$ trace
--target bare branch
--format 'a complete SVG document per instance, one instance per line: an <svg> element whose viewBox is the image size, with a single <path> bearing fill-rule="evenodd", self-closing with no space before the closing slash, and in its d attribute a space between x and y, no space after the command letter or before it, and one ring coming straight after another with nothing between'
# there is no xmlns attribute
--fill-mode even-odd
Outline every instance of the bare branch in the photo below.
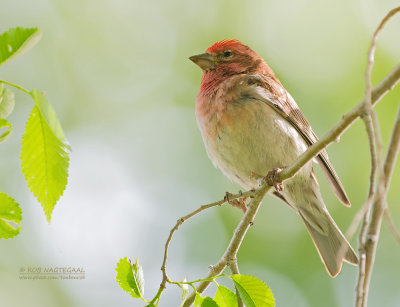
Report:
<svg viewBox="0 0 400 307"><path fill-rule="evenodd" d="M372 207L368 206L368 210L365 212L362 226L359 237L360 246L359 247L360 254L359 273L358 282L356 288L356 301L355 303L357 307L366 307L371 276L375 258L377 244L379 237L387 191L386 178L385 174L386 168L381 162L382 144L382 139L380 131L379 122L375 112L372 109L372 95L371 75L374 59L377 38L384 26L391 17L400 11L400 6L389 12L384 18L374 33L368 54L368 59L365 77L366 84L364 106L364 114L363 118L366 126L370 147L371 159L371 164L370 187L367 201L374 200ZM379 177L377 189L375 187L375 179L379 168ZM388 148L388 154L392 149L392 144L390 143ZM389 167L388 171L393 171Z"/></svg>
<svg viewBox="0 0 400 307"><path fill-rule="evenodd" d="M254 197L250 202L247 210L236 229L235 228L234 234L224 254L221 258L216 265L212 266L206 278L204 279L208 279L220 274L224 270L228 263L231 259L235 259L238 251L243 240L249 228L253 223L255 217L258 211L260 205L265 195L270 189L271 187L265 184L264 184L254 193ZM183 304L183 307L189 307L193 302L195 298L195 294L196 293L192 292ZM201 293L207 288L211 281L203 281L197 288L197 292Z"/></svg>
<svg viewBox="0 0 400 307"><path fill-rule="evenodd" d="M359 103L359 104L346 114L342 118L340 121L317 142L312 145L301 155L294 161L292 165L286 168L281 172L279 174L279 179L284 180L291 177L303 166L331 143L335 141L340 135L360 117L364 110L364 100ZM374 105L389 91L400 81L400 64L392 70L390 74L381 81L372 91L372 105Z"/></svg>
<svg viewBox="0 0 400 307"><path fill-rule="evenodd" d="M183 223L192 217L205 210L216 206L220 206L227 202L227 198L219 201L204 205L203 205L194 211L178 219L175 225L171 230L165 245L164 252L163 262L161 268L162 273L163 275L161 284L157 293L151 302L155 302L160 296L162 292L166 287L166 282L172 282L168 276L166 270L166 264L168 256L168 251L170 243L174 234ZM253 197L254 191L248 191L243 193L241 192L237 194L230 194L229 199L232 200L239 198L248 197Z"/></svg>
<svg viewBox="0 0 400 307"><path fill-rule="evenodd" d="M389 208L385 208L384 212L384 216L390 230L395 238L398 242L400 245L400 233L396 226L388 209Z"/></svg>

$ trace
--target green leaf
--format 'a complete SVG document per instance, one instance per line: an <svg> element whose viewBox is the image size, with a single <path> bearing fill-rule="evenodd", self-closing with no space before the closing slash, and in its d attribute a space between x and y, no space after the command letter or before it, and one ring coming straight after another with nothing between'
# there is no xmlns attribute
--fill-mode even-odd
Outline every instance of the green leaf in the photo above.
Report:
<svg viewBox="0 0 400 307"><path fill-rule="evenodd" d="M19 234L21 227L16 228L7 222L16 223L18 226L22 219L22 211L17 203L15 202L13 198L2 192L0 192L0 238L8 239L13 237Z"/></svg>
<svg viewBox="0 0 400 307"><path fill-rule="evenodd" d="M49 223L50 221L52 212L57 201L63 193L67 184L69 161L69 146L64 138L60 139L56 133L49 127L48 121L54 126L61 128L54 112L48 102L43 98L47 105L48 111L46 115L50 120L46 120L39 107L40 102L35 100L36 104L31 113L26 125L22 141L21 158L22 171L30 189L39 202L42 206Z"/></svg>
<svg viewBox="0 0 400 307"><path fill-rule="evenodd" d="M43 95L42 93L35 89L31 90L31 95L35 103L39 110L41 115L46 122L49 127L57 138L61 141L65 142L68 147L65 136L63 130L54 110L48 101Z"/></svg>
<svg viewBox="0 0 400 307"><path fill-rule="evenodd" d="M204 298L198 293L196 293L194 304L194 307L201 307L202 302L203 304Z"/></svg>
<svg viewBox="0 0 400 307"><path fill-rule="evenodd" d="M240 275L236 274L231 276L243 302L247 307L274 307L275 303L273 295L271 291L267 285L262 281L253 276L247 275Z"/></svg>
<svg viewBox="0 0 400 307"><path fill-rule="evenodd" d="M11 123L9 123L6 119L0 118L0 129L5 128L7 129L2 133L0 135L0 143L1 143L8 139L9 136L12 131L12 127Z"/></svg>
<svg viewBox="0 0 400 307"><path fill-rule="evenodd" d="M12 112L15 104L15 100L14 93L13 91L9 89L4 87L4 84L1 84L0 91L0 118L7 118Z"/></svg>
<svg viewBox="0 0 400 307"><path fill-rule="evenodd" d="M236 293L235 293L226 287L221 285L219 285L216 294L214 298L215 302L221 307L236 307L238 306Z"/></svg>
<svg viewBox="0 0 400 307"><path fill-rule="evenodd" d="M144 290L144 283L143 272L138 260L136 260L136 263L132 265L130 261L126 258L120 259L116 269L117 273L116 279L122 289L130 294L133 298L143 298Z"/></svg>
<svg viewBox="0 0 400 307"><path fill-rule="evenodd" d="M14 58L21 55L33 46L40 40L41 36L41 31L37 28L26 28L19 27L15 28L12 28L8 30L0 35L0 65L1 65Z"/></svg>
<svg viewBox="0 0 400 307"><path fill-rule="evenodd" d="M194 306L197 307L219 307L219 306L212 298L208 296L203 298L204 297L201 297L199 293L196 293L195 301L194 302Z"/></svg>

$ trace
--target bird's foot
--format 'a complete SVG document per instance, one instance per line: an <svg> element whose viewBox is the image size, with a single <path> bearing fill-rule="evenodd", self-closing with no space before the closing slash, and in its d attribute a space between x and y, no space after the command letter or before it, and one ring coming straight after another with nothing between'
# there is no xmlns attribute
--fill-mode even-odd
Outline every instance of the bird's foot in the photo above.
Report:
<svg viewBox="0 0 400 307"><path fill-rule="evenodd" d="M240 209L245 213L247 209L246 204L245 204L248 197L245 197L237 199L230 200L230 198L232 195L231 193L227 192L225 193L224 200L226 201L232 206ZM239 194L242 195L242 193L243 192L239 191Z"/></svg>
<svg viewBox="0 0 400 307"><path fill-rule="evenodd" d="M283 170L280 168L276 168L271 171L264 177L264 181L270 186L274 186L277 192L282 192L284 187L282 182L279 178L279 173Z"/></svg>

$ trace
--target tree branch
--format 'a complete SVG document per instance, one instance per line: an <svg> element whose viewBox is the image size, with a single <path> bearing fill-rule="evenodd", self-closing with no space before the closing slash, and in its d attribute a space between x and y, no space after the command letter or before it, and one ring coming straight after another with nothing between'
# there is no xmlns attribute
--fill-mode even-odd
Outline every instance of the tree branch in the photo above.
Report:
<svg viewBox="0 0 400 307"><path fill-rule="evenodd" d="M217 264L211 267L209 273L205 279L208 279L220 274L225 268L231 260L236 258L237 253L244 238L249 228L253 223L255 217L258 211L260 205L265 195L270 189L272 188L264 183L260 188L255 191L254 197L250 202L247 210L236 229L235 228L234 234L224 254L221 258L217 263ZM192 292L185 301L182 306L187 307L191 306L195 298L195 294L196 293ZM197 292L201 293L207 288L211 281L203 281L197 288Z"/></svg>
<svg viewBox="0 0 400 307"><path fill-rule="evenodd" d="M167 274L166 270L166 266L168 255L168 251L170 243L174 234L184 222L201 212L205 210L216 206L220 206L227 202L227 198L222 200L201 206L199 208L192 212L178 219L175 225L171 230L167 240L165 244L163 261L162 264L161 269L163 277L158 291L155 296L151 301L152 303L156 302L159 298L162 292L166 287L166 282L172 283L176 283L171 281ZM247 191L243 193L233 194L229 194L229 199L232 200L239 198L248 197L253 197L254 191Z"/></svg>
<svg viewBox="0 0 400 307"><path fill-rule="evenodd" d="M396 159L398 155L400 146L400 106L397 115L389 144L388 149L383 168L385 170L380 174L378 187L374 203L372 208L371 221L370 221L367 239L365 246L366 263L365 264L365 275L363 285L363 296L359 306L367 306L367 299L370 281L376 254L376 250L383 216L385 209L386 198Z"/></svg>
<svg viewBox="0 0 400 307"><path fill-rule="evenodd" d="M400 11L400 6L389 12L380 23L373 36L368 55L368 59L365 77L366 84L364 106L365 115L363 117L367 132L370 146L371 160L371 165L370 186L367 200L367 204L373 201L373 205L368 207L365 213L359 237L360 247L359 245L360 258L358 282L356 288L356 301L355 303L357 307L366 307L370 280L375 257L377 242L378 242L387 191L387 185L385 185L385 168L381 161L382 146L382 139L379 126L379 122L375 112L372 109L372 95L371 74L373 65L377 39L379 34L389 19L394 15ZM378 186L375 188L375 182L376 174L379 169L379 177ZM388 153L393 149L390 143ZM391 172L393 170L387 169Z"/></svg>
<svg viewBox="0 0 400 307"><path fill-rule="evenodd" d="M400 245L400 233L398 229L397 229L395 224L389 211L387 207L386 207L384 212L384 216L390 230L395 238L398 242Z"/></svg>
<svg viewBox="0 0 400 307"><path fill-rule="evenodd" d="M358 119L363 113L365 99L359 103L359 104L346 114L342 118L338 123L317 142L312 145L294 161L292 165L286 168L279 173L279 179L282 181L291 177L303 166L331 143L338 139L342 133ZM400 81L400 65L397 65L372 91L372 104L373 106L389 91Z"/></svg>

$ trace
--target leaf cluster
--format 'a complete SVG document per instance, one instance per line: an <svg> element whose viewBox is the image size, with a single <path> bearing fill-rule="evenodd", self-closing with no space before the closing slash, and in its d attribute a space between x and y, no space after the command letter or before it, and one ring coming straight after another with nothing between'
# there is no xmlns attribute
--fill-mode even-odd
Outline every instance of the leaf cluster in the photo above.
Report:
<svg viewBox="0 0 400 307"><path fill-rule="evenodd" d="M189 286L193 288L196 294L194 305L196 307L238 307L238 299L237 294L230 289L217 283L216 279L223 277L230 279L237 290L241 300L247 307L275 307L275 301L272 291L264 282L253 276L237 274L229 275L222 274L209 279L216 285L217 289L214 299L208 296L203 297L196 290L194 284L205 280L205 279L190 281L183 280L182 282L168 281L170 284L174 284L178 286L182 289L182 303L185 301L189 293ZM118 262L116 269L117 274L116 279L122 289L131 295L132 297L141 299L149 306L158 306L160 299L161 292L157 293L155 297L150 301L144 300L144 277L142 268L137 259L134 264L125 257Z"/></svg>
<svg viewBox="0 0 400 307"><path fill-rule="evenodd" d="M56 203L65 190L68 178L69 158L70 148L60 123L52 107L45 97L43 93L35 89L30 91L20 86L0 79L0 144L10 137L12 130L12 125L7 119L14 109L15 101L15 96L10 87L23 91L32 98L34 105L26 125L22 140L22 145L20 157L22 171L31 191L42 206L48 222L50 222L52 212ZM24 53L41 39L41 31L37 28L25 28L17 27L0 34L0 65L4 64ZM22 211L17 202L5 193L0 192L0 238L11 238L19 234Z"/></svg>

